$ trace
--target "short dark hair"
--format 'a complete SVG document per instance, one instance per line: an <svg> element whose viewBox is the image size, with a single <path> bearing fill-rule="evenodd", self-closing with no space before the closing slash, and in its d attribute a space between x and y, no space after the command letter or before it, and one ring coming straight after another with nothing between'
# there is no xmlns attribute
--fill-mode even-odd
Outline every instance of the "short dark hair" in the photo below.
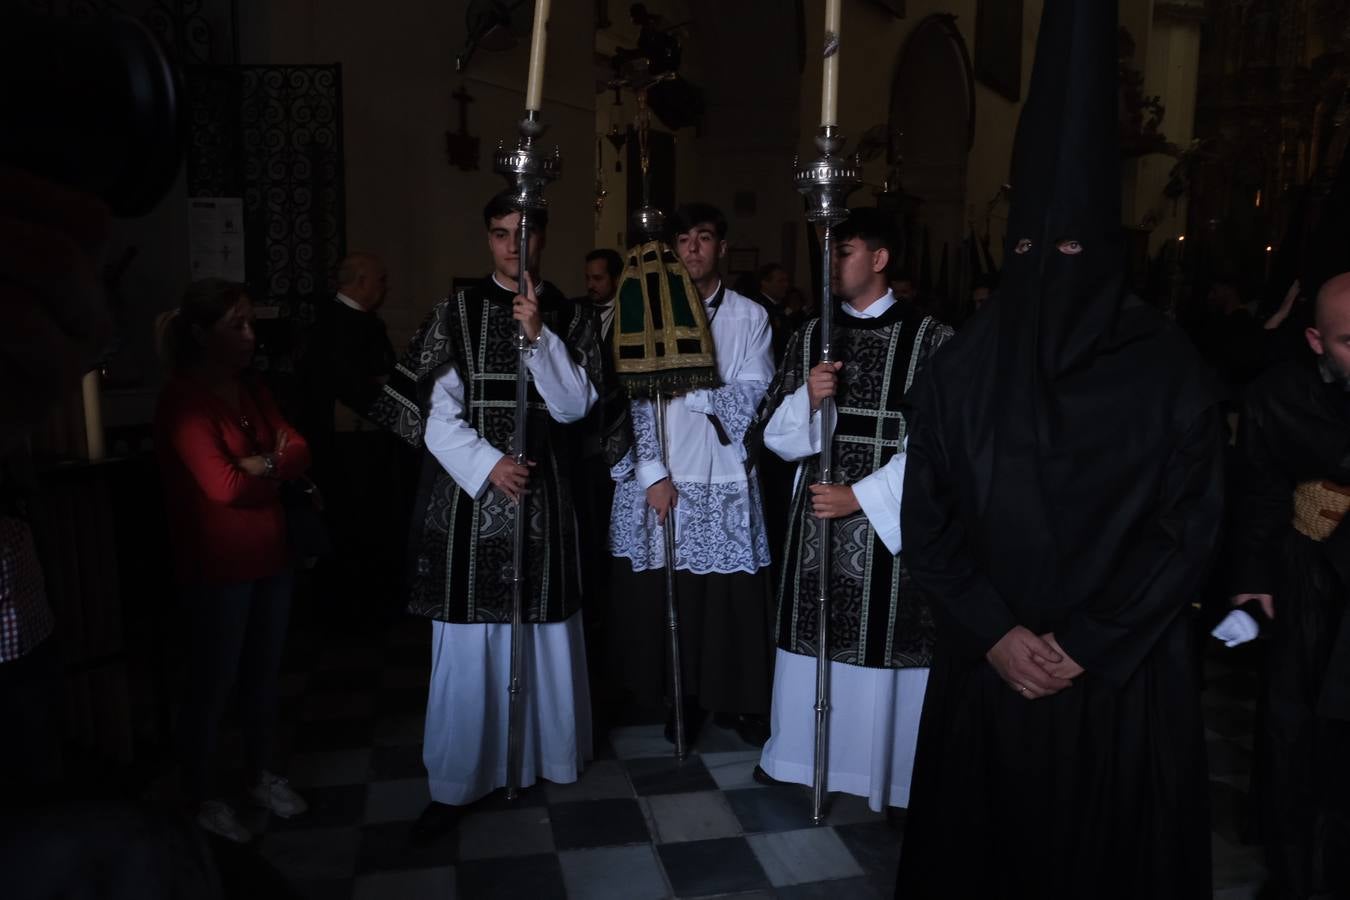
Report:
<svg viewBox="0 0 1350 900"><path fill-rule="evenodd" d="M483 208L483 217L485 229L491 229L493 220L502 218L522 210L514 195L509 191L503 191L493 196ZM530 211L529 224L534 228L542 232L547 230L549 218L547 208Z"/></svg>
<svg viewBox="0 0 1350 900"><path fill-rule="evenodd" d="M841 243L856 238L862 240L871 252L885 248L891 254L886 275L891 276L900 263L898 251L899 237L894 214L874 207L858 207L850 210L847 218L833 228L833 238Z"/></svg>
<svg viewBox="0 0 1350 900"><path fill-rule="evenodd" d="M611 278L617 279L623 270L623 259L617 251L607 248L597 248L586 254L585 259L587 263L599 260L605 260L607 270Z"/></svg>
<svg viewBox="0 0 1350 900"><path fill-rule="evenodd" d="M187 288L178 307L160 316L156 323L159 354L174 371L184 371L200 361L204 348L194 332L195 327L207 332L244 298L249 295L246 285L217 278L206 278L191 283Z"/></svg>
<svg viewBox="0 0 1350 900"><path fill-rule="evenodd" d="M687 232L702 224L712 224L719 241L726 239L728 227L726 218L720 209L710 204L702 202L692 202L680 206L675 212L670 222L670 231L676 235Z"/></svg>
<svg viewBox="0 0 1350 900"><path fill-rule="evenodd" d="M861 207L850 210L847 219L835 226L832 237L841 242L856 238L861 240L873 251L885 248L895 257L898 241L898 236L894 217L891 213L872 207Z"/></svg>
<svg viewBox="0 0 1350 900"><path fill-rule="evenodd" d="M761 283L769 278L775 273L781 271L786 273L785 267L777 262L771 262L764 265L760 266L756 273L757 279Z"/></svg>

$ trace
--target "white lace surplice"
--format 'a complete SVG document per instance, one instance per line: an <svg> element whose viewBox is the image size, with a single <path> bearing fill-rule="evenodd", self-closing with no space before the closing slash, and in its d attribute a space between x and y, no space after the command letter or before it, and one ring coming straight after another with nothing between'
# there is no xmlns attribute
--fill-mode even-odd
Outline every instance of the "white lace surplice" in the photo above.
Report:
<svg viewBox="0 0 1350 900"><path fill-rule="evenodd" d="M611 471L616 483L609 544L613 555L629 559L637 572L664 567L663 533L646 501L646 488L670 476L678 494L675 516L677 568L699 574L753 572L771 564L757 477L746 472L743 438L774 375L771 336L767 314L758 303L727 289L720 306L710 312L718 371L723 383L720 388L694 391L668 401L669 469L661 462L652 402L635 400L632 405L635 446ZM715 415L727 440L724 445L709 415Z"/></svg>

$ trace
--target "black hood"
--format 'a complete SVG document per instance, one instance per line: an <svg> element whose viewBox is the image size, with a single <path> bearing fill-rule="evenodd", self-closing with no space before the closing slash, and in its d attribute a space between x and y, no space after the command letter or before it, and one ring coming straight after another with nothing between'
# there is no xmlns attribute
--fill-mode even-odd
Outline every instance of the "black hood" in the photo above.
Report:
<svg viewBox="0 0 1350 900"><path fill-rule="evenodd" d="M1118 132L1117 45L1117 4L1100 0L1047 0L1043 11L1030 90L1017 130L1012 163L1012 196L1003 269L1000 275L1000 306L1007 310L1003 320L1018 331L1016 342L1040 376L1052 379L1087 362L1116 324L1124 294L1125 250L1121 225L1121 163ZM1077 242L1080 253L1068 256L1058 248L1065 241Z"/></svg>

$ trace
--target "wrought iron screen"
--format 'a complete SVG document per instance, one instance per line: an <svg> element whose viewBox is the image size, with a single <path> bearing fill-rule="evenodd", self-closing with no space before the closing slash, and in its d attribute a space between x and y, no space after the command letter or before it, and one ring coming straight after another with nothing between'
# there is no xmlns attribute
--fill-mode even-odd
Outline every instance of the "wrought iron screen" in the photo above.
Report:
<svg viewBox="0 0 1350 900"><path fill-rule="evenodd" d="M247 281L256 302L276 307L287 328L265 326L263 366L280 375L289 374L295 342L313 321L315 302L332 298L332 277L345 251L345 206L341 108L341 73L338 65L277 65L269 66L191 67L185 75L190 134L187 162L187 184L189 197L243 197Z"/></svg>

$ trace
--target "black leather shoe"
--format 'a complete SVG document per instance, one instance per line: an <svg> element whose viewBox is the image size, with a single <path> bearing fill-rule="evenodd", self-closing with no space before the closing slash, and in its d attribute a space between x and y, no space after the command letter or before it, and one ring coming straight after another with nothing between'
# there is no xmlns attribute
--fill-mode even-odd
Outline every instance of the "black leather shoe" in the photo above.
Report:
<svg viewBox="0 0 1350 900"><path fill-rule="evenodd" d="M419 846L426 846L436 842L440 838L454 831L463 813L463 807L431 801L419 816L411 831L410 839L413 844Z"/></svg>
<svg viewBox="0 0 1350 900"><path fill-rule="evenodd" d="M790 783L773 778L761 766L757 764L754 769L752 775L754 782L768 786L777 786L786 785Z"/></svg>
<svg viewBox="0 0 1350 900"><path fill-rule="evenodd" d="M766 717L757 715L739 715L733 727L742 741L754 747L764 747L770 735L769 723Z"/></svg>

